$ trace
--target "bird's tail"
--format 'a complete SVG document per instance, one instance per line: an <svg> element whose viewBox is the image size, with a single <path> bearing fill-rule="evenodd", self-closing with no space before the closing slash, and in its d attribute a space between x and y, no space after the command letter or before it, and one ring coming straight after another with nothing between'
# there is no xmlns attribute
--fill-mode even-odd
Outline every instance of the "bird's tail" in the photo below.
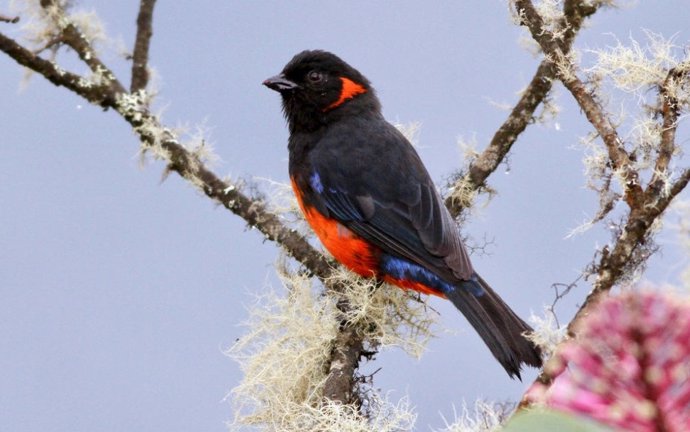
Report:
<svg viewBox="0 0 690 432"><path fill-rule="evenodd" d="M522 363L538 368L542 367L541 351L534 343L525 338L524 333L533 331L531 327L514 313L482 278L475 274L475 279L463 281L453 290L447 293L447 297L463 314L481 337L492 353L511 377L517 376L521 380L520 372Z"/></svg>

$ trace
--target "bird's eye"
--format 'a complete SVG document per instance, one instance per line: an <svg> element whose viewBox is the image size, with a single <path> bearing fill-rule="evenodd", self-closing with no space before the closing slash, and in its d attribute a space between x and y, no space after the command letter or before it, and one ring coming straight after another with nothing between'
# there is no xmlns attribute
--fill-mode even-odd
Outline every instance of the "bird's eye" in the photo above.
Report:
<svg viewBox="0 0 690 432"><path fill-rule="evenodd" d="M323 81L324 77L322 73L316 70L312 70L307 74L307 78L310 82L315 84L320 82Z"/></svg>

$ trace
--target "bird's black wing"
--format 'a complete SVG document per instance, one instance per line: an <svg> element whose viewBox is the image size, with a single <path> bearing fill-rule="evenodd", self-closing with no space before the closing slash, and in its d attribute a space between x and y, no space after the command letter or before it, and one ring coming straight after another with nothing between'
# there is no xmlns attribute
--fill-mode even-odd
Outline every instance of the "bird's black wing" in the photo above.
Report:
<svg viewBox="0 0 690 432"><path fill-rule="evenodd" d="M352 231L388 253L405 258L424 267L450 283L471 278L474 272L453 220L443 203L417 153L404 136L392 126L382 120L372 127L371 122L360 125L349 125L347 135L339 133L337 129L323 139L311 153L310 158L313 199L320 208Z"/></svg>

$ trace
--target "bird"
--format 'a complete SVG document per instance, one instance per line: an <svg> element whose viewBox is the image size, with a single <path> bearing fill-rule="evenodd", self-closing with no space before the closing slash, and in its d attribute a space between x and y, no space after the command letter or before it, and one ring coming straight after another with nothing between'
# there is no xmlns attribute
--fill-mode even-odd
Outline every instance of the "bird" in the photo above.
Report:
<svg viewBox="0 0 690 432"><path fill-rule="evenodd" d="M279 93L288 127L289 177L300 208L319 240L335 259L360 276L373 278L403 288L448 299L466 318L510 377L520 379L522 364L538 368L542 367L541 350L525 336L533 329L515 313L474 269L454 219L450 214L417 152L403 134L383 117L380 102L370 81L358 71L333 53L321 50L305 50L295 55L278 74L263 81L263 85Z"/></svg>

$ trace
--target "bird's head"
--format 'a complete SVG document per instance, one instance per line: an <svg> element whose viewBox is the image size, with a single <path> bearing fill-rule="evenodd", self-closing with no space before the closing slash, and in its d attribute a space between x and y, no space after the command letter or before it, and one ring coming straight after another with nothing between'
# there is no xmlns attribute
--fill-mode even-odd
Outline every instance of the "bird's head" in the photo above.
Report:
<svg viewBox="0 0 690 432"><path fill-rule="evenodd" d="M281 73L264 81L263 85L280 93L282 97L284 113L292 130L313 130L337 120L345 115L355 115L365 112L380 112L379 103L369 82L362 74L332 53L318 50L300 52L285 66Z"/></svg>

